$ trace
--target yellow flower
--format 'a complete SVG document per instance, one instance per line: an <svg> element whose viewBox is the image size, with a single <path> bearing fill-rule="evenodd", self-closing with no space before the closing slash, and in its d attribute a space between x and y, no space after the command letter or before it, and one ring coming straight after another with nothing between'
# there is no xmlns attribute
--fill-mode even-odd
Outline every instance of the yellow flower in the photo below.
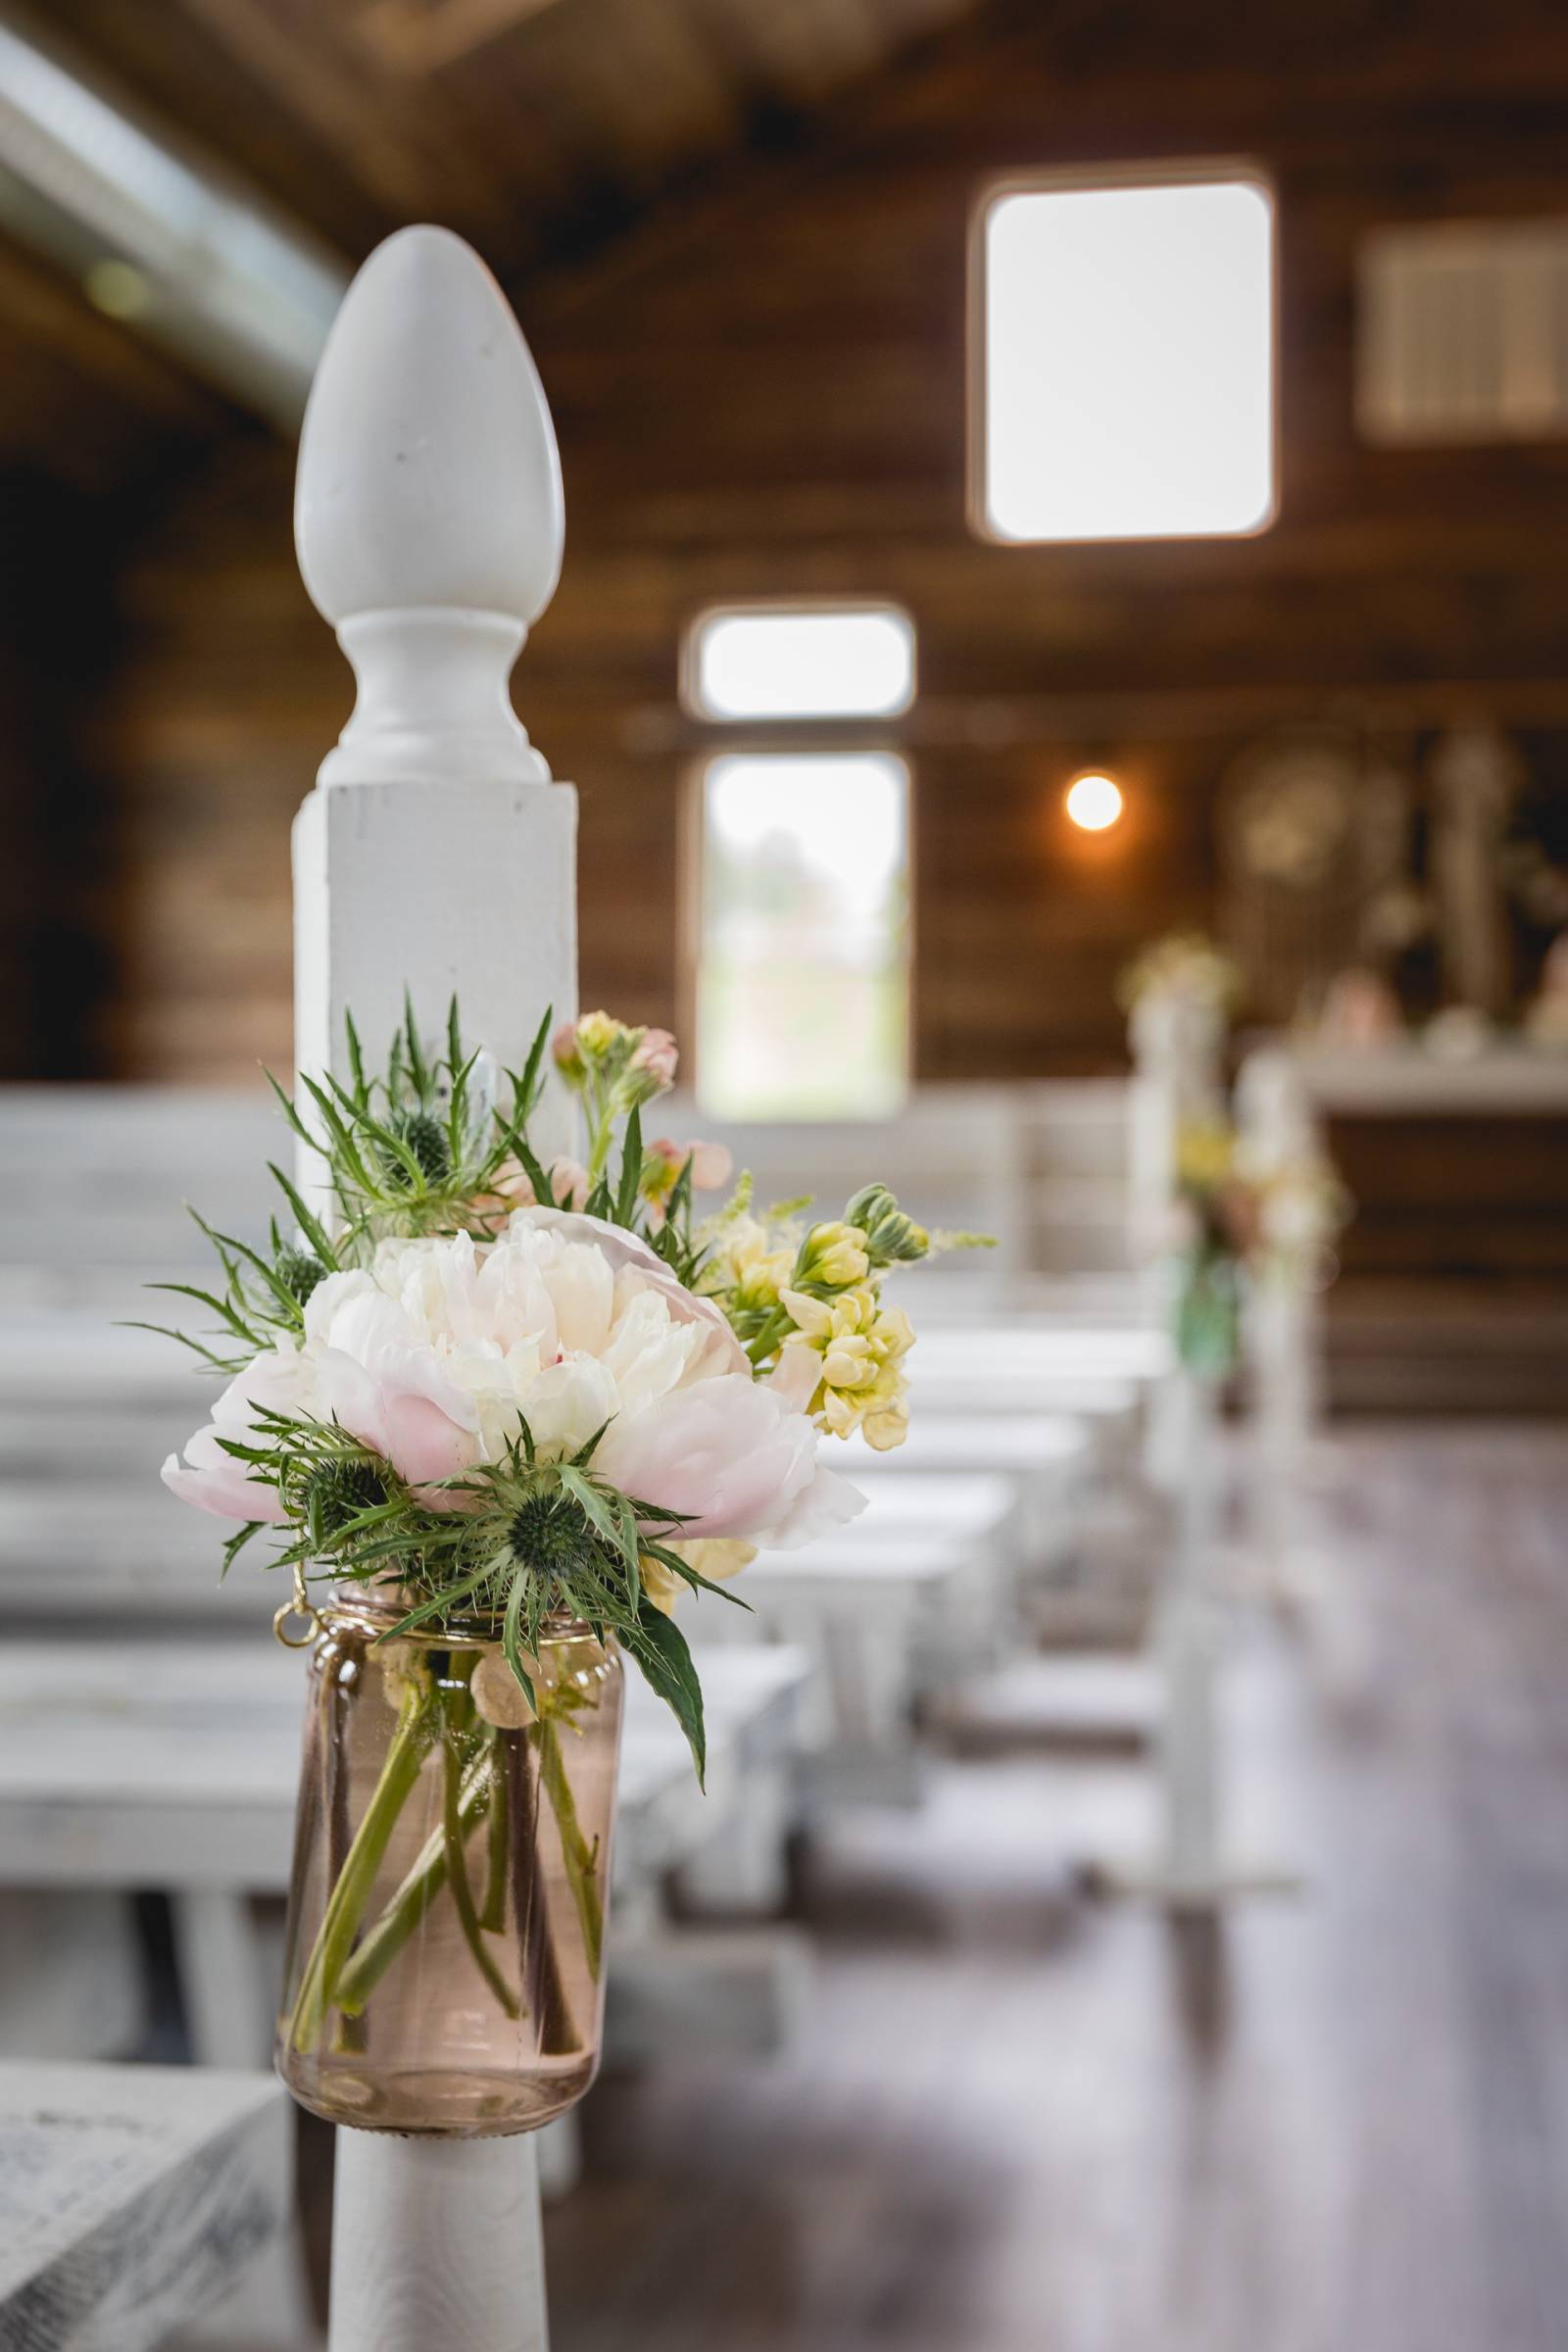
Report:
<svg viewBox="0 0 1568 2352"><path fill-rule="evenodd" d="M884 1310L870 1283L863 1282L829 1301L820 1300L789 1289L780 1298L797 1329L781 1353L815 1356L817 1381L808 1404L828 1432L845 1438L860 1427L871 1444L884 1450L902 1442L907 1422L906 1384L901 1365L915 1338L906 1316L899 1309Z"/></svg>
<svg viewBox="0 0 1568 2352"><path fill-rule="evenodd" d="M802 1255L802 1278L832 1288L848 1288L864 1280L870 1269L864 1232L840 1220L812 1226L807 1237Z"/></svg>
<svg viewBox="0 0 1568 2352"><path fill-rule="evenodd" d="M744 1217L725 1228L711 1262L720 1276L716 1285L705 1281L704 1288L731 1289L738 1308L767 1308L779 1303L781 1291L793 1268L794 1258L788 1248L775 1248L765 1227L756 1219Z"/></svg>
<svg viewBox="0 0 1568 2352"><path fill-rule="evenodd" d="M575 1026L575 1038L579 1053L589 1056L597 1057L608 1054L625 1033L624 1025L601 1009L581 1015Z"/></svg>
<svg viewBox="0 0 1568 2352"><path fill-rule="evenodd" d="M1231 1129L1220 1122L1194 1123L1185 1124L1178 1132L1176 1147L1176 1174L1181 1185L1200 1191L1207 1190L1223 1182L1232 1172L1235 1156L1235 1140Z"/></svg>
<svg viewBox="0 0 1568 2352"><path fill-rule="evenodd" d="M682 1543L673 1543L665 1547L687 1560L697 1573L711 1582L722 1582L737 1574L756 1557L756 1547L736 1539L695 1539ZM644 1553L638 1562L643 1591L653 1605L668 1616L672 1614L677 1600L691 1588L663 1563Z"/></svg>
<svg viewBox="0 0 1568 2352"><path fill-rule="evenodd" d="M639 1573L643 1592L649 1601L663 1614L672 1616L678 1598L685 1588L681 1580L662 1562L644 1552L639 1558Z"/></svg>

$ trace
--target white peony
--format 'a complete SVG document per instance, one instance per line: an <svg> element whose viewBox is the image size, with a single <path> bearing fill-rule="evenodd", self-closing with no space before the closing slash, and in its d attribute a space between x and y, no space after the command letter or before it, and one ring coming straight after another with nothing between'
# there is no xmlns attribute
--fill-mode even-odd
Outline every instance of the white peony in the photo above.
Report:
<svg viewBox="0 0 1568 2352"><path fill-rule="evenodd" d="M816 1431L786 1399L760 1386L721 1310L686 1290L647 1246L620 1228L567 1210L519 1208L493 1245L465 1236L382 1242L369 1268L329 1275L308 1300L302 1344L260 1356L216 1405L213 1423L165 1465L165 1481L184 1498L229 1518L276 1518L276 1498L220 1450L219 1437L244 1435L255 1403L337 1423L387 1460L435 1509L463 1507L439 1483L503 1456L525 1419L543 1459L573 1453L603 1428L594 1469L627 1494L687 1518L684 1535L797 1544L864 1507L853 1487L815 1463Z"/></svg>

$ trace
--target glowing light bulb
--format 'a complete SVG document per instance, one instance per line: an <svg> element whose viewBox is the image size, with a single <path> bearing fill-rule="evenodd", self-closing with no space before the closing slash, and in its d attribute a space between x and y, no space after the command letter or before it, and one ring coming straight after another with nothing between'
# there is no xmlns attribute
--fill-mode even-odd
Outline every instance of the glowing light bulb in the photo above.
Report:
<svg viewBox="0 0 1568 2352"><path fill-rule="evenodd" d="M1077 777L1066 794L1066 811L1071 821L1082 829L1093 832L1102 831L1116 823L1123 811L1123 796L1118 786L1109 776L1100 773L1090 773Z"/></svg>

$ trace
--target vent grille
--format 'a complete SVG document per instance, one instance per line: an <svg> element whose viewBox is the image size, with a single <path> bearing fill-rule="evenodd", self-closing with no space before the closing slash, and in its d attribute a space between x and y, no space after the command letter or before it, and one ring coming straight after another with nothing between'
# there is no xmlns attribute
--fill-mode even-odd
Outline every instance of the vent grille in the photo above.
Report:
<svg viewBox="0 0 1568 2352"><path fill-rule="evenodd" d="M1568 434L1568 219L1505 223L1459 223L1380 229L1365 242L1360 256L1356 391L1358 426L1367 439L1382 443L1481 442L1557 438Z"/></svg>

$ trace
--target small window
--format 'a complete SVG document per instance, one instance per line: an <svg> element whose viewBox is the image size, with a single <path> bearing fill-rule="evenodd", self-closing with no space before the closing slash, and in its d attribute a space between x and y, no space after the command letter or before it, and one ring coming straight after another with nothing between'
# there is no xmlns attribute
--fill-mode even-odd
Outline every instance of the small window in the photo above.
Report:
<svg viewBox="0 0 1568 2352"><path fill-rule="evenodd" d="M702 779L702 865L696 992L698 1091L706 1111L734 1119L870 1118L899 1109L906 1093L908 1006L908 773L903 760L884 752L811 755L738 754L711 759Z"/></svg>
<svg viewBox="0 0 1568 2352"><path fill-rule="evenodd" d="M998 190L980 219L976 520L988 535L1015 543L1247 534L1266 526L1275 512L1273 202L1269 189L1253 176L1196 172L1049 182Z"/></svg>
<svg viewBox="0 0 1568 2352"><path fill-rule="evenodd" d="M699 716L721 721L889 716L907 710L914 696L914 630L908 614L893 607L858 606L791 606L717 609L701 615L693 626L687 649L685 686L688 705Z"/></svg>

